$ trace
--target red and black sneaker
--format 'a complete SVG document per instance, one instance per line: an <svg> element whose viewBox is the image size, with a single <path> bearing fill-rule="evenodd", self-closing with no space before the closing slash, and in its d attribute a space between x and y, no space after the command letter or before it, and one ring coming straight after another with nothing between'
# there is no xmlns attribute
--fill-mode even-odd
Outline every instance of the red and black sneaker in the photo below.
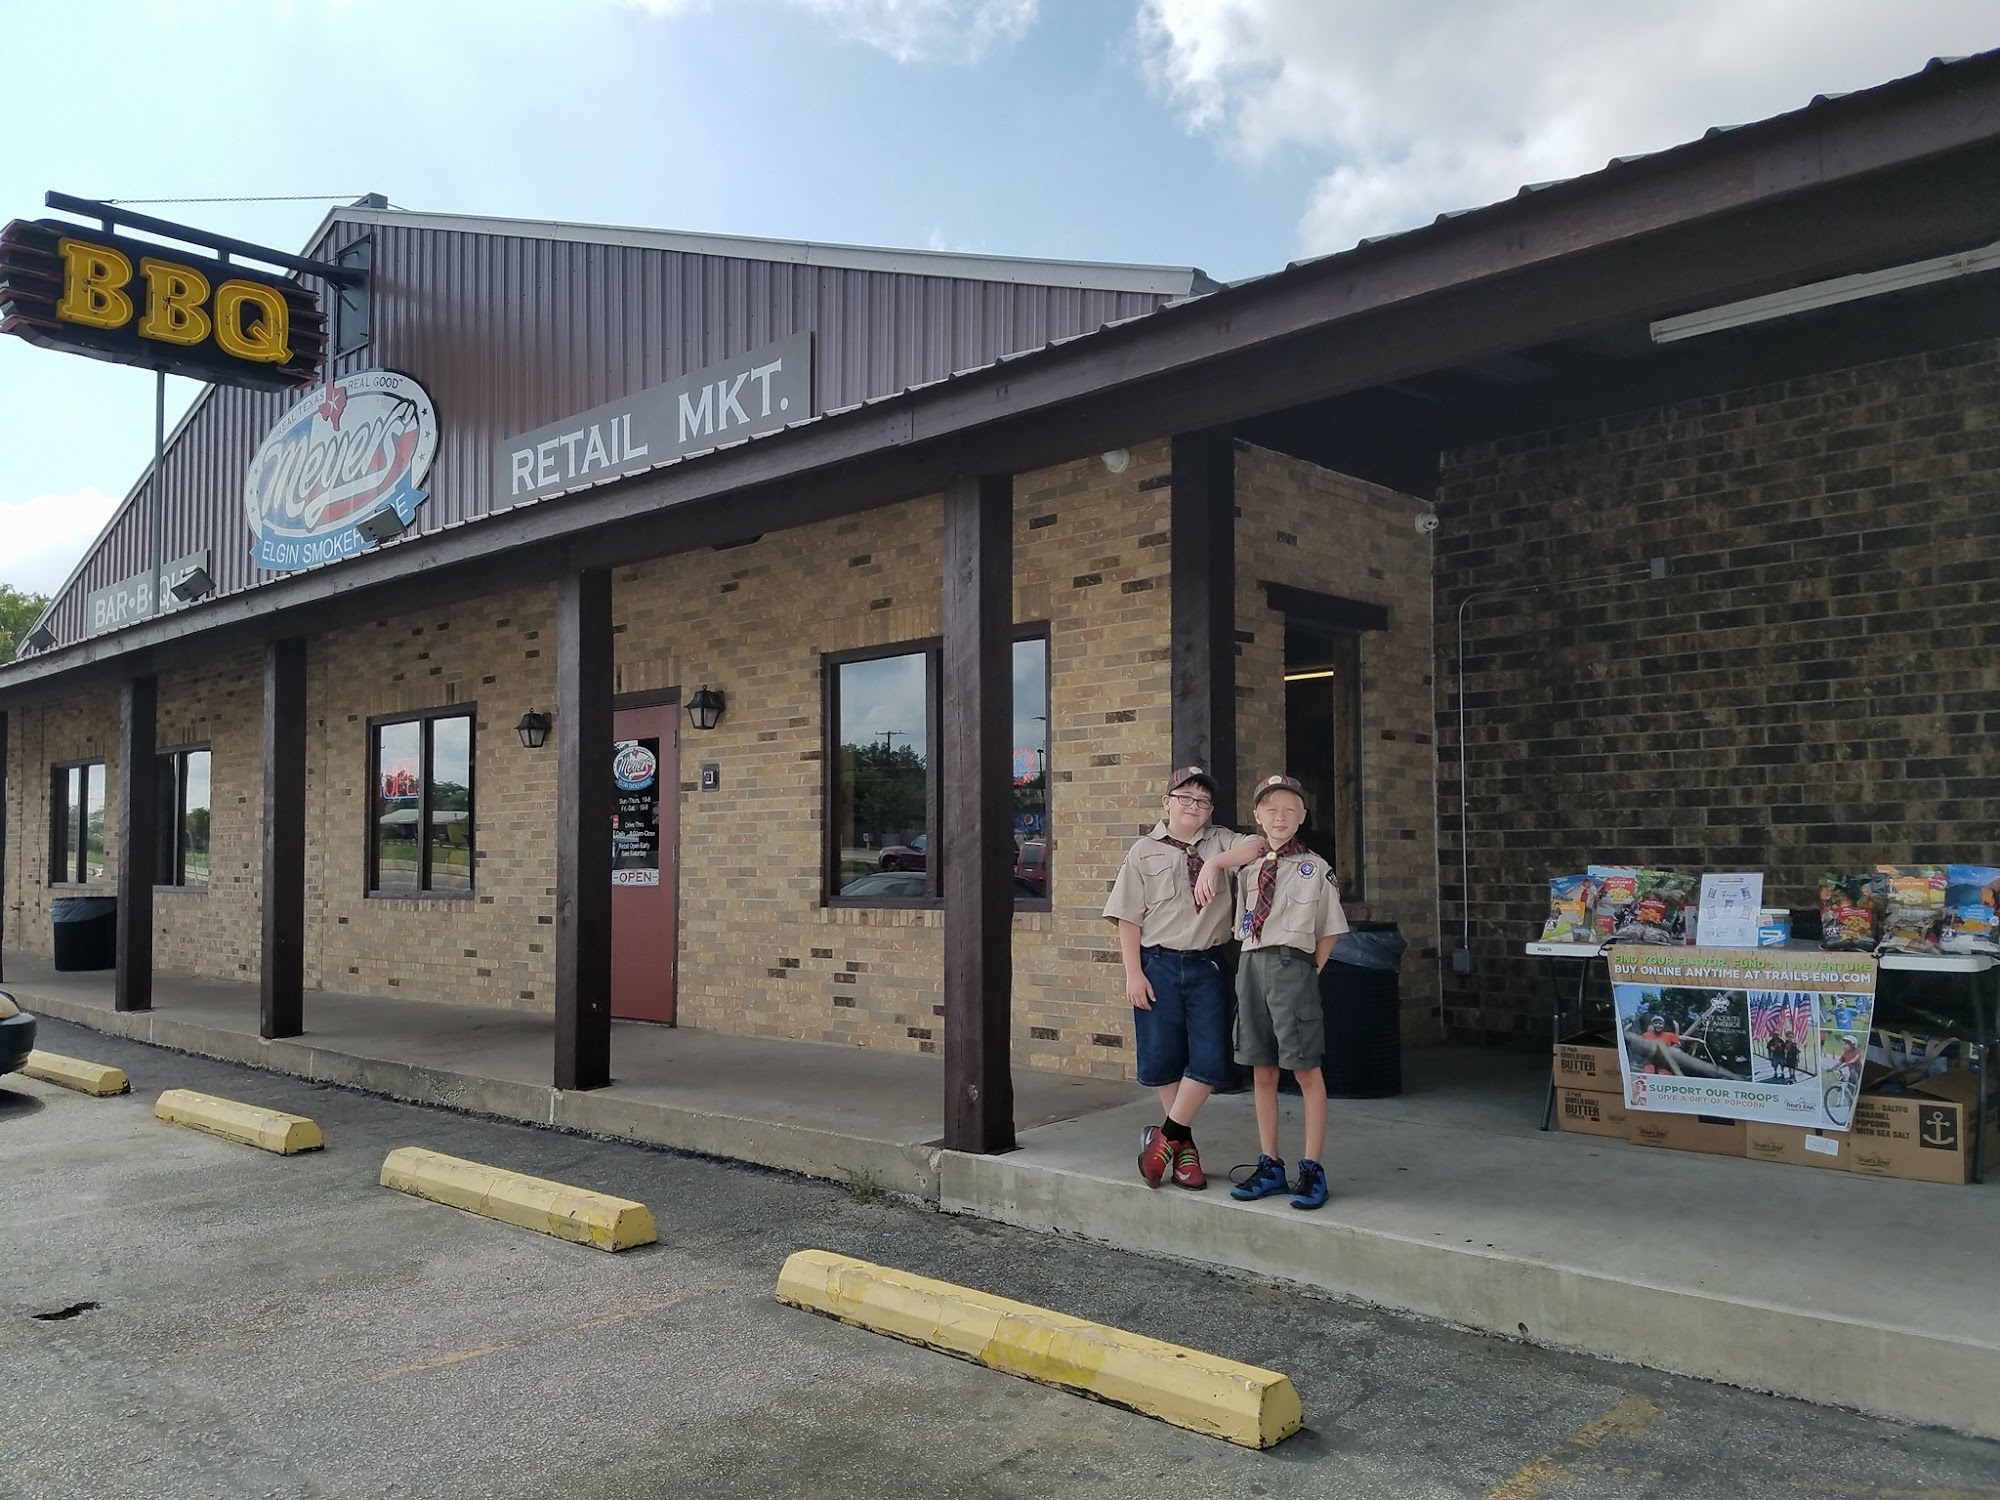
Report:
<svg viewBox="0 0 2000 1500"><path fill-rule="evenodd" d="M1140 1148L1137 1159L1140 1174L1149 1187L1158 1187L1176 1162L1176 1144L1166 1138L1161 1127L1147 1126L1142 1131Z"/></svg>
<svg viewBox="0 0 2000 1500"><path fill-rule="evenodd" d="M1206 1188L1207 1182L1195 1144L1190 1141L1179 1145L1172 1170L1172 1179L1180 1187L1192 1190L1200 1190Z"/></svg>

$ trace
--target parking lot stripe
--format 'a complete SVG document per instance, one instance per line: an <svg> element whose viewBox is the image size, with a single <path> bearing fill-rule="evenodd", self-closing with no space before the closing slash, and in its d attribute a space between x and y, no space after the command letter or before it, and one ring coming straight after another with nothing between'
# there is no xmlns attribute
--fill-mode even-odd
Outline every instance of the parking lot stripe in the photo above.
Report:
<svg viewBox="0 0 2000 1500"><path fill-rule="evenodd" d="M778 1301L1151 1416L1192 1431L1260 1450L1273 1446L1302 1426L1301 1402L1287 1375L1000 1297L825 1251L804 1249L788 1258L777 1282Z"/></svg>
<svg viewBox="0 0 2000 1500"><path fill-rule="evenodd" d="M653 1217L645 1204L415 1147L403 1147L388 1153L381 1170L380 1185L572 1242L615 1252L654 1242L658 1237Z"/></svg>
<svg viewBox="0 0 2000 1500"><path fill-rule="evenodd" d="M120 1095L130 1091L128 1077L121 1069L36 1049L29 1053L20 1070L27 1076L97 1097Z"/></svg>
<svg viewBox="0 0 2000 1500"><path fill-rule="evenodd" d="M324 1141L320 1127L309 1118L183 1089L165 1090L155 1103L153 1114L159 1120L202 1131L277 1154L288 1155L322 1148Z"/></svg>

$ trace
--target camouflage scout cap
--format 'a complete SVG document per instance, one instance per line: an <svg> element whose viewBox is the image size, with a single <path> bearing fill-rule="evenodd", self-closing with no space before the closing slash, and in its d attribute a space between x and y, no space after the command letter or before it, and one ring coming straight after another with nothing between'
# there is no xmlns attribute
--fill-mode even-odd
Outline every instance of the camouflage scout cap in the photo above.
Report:
<svg viewBox="0 0 2000 1500"><path fill-rule="evenodd" d="M1198 765L1190 765L1173 770L1169 778L1166 792L1171 793L1192 782L1200 785L1210 793L1211 797L1217 795L1218 789L1216 782L1204 768Z"/></svg>
<svg viewBox="0 0 2000 1500"><path fill-rule="evenodd" d="M1261 802L1266 795L1276 790L1289 790L1304 800L1302 784L1295 778L1282 774L1275 774L1266 778L1257 785L1253 797L1253 806Z"/></svg>

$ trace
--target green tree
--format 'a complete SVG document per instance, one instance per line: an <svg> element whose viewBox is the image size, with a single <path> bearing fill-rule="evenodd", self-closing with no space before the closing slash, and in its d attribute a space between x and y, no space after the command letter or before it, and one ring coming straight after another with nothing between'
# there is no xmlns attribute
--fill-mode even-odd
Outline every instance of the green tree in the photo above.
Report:
<svg viewBox="0 0 2000 1500"><path fill-rule="evenodd" d="M10 661L15 657L21 642L50 603L48 596L23 591L6 584L0 584L0 662Z"/></svg>
<svg viewBox="0 0 2000 1500"><path fill-rule="evenodd" d="M882 742L841 745L842 768L851 785L853 828L857 838L866 835L877 849L885 842L899 841L925 829L926 789L926 766L924 758L907 745L890 748Z"/></svg>

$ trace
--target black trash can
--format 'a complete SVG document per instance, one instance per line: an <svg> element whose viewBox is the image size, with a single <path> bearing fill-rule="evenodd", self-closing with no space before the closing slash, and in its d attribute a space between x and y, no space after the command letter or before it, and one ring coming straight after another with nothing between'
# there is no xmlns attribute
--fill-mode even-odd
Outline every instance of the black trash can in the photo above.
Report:
<svg viewBox="0 0 2000 1500"><path fill-rule="evenodd" d="M116 898L87 896L58 898L51 903L51 918L53 926L53 966L58 972L113 969L116 962Z"/></svg>
<svg viewBox="0 0 2000 1500"><path fill-rule="evenodd" d="M1336 941L1330 960L1320 974L1320 990L1328 1042L1322 1071L1328 1096L1344 1098L1376 1098L1396 1095L1402 1092L1399 967L1407 945L1394 922L1358 922Z"/></svg>

